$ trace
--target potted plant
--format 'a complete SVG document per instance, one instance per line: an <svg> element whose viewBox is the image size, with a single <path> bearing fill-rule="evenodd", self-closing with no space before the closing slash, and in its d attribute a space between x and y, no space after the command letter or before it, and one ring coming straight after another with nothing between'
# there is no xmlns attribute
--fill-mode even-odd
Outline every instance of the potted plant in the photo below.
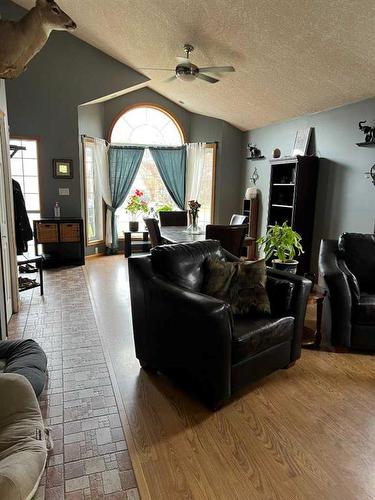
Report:
<svg viewBox="0 0 375 500"><path fill-rule="evenodd" d="M273 256L277 258L272 260L272 268L290 272L295 274L297 270L298 261L293 259L296 256L304 252L301 243L301 236L296 232L285 222L281 225L277 224L269 227L265 236L258 239L257 242L261 247L264 247L266 261Z"/></svg>
<svg viewBox="0 0 375 500"><path fill-rule="evenodd" d="M172 206L166 203L167 204L164 204L158 207L156 211L158 212L158 213L162 211L166 211L169 212L173 210Z"/></svg>
<svg viewBox="0 0 375 500"><path fill-rule="evenodd" d="M125 210L130 214L132 219L129 223L129 230L132 232L137 232L139 228L139 223L137 219L141 213L148 214L148 205L144 198L144 194L141 190L136 189L134 193L129 196L127 204Z"/></svg>

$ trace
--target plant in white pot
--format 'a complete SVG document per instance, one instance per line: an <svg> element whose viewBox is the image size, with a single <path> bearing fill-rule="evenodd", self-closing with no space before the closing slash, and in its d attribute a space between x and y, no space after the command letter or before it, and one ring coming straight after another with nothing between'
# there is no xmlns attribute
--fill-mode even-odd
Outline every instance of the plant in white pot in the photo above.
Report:
<svg viewBox="0 0 375 500"><path fill-rule="evenodd" d="M301 236L296 232L285 222L281 225L277 224L269 227L265 236L258 239L257 242L261 247L264 247L265 256L266 260L275 257L272 261L272 268L290 272L295 274L297 270L298 261L293 259L296 256L304 252L301 243Z"/></svg>

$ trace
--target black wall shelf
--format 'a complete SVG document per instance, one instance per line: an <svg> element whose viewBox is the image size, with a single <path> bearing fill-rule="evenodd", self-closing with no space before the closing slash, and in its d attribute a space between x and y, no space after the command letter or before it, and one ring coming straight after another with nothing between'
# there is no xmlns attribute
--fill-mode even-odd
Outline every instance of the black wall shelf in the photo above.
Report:
<svg viewBox="0 0 375 500"><path fill-rule="evenodd" d="M370 141L372 142L366 142L356 143L357 146L362 147L375 147L375 141Z"/></svg>
<svg viewBox="0 0 375 500"><path fill-rule="evenodd" d="M257 161L266 159L266 157L265 156L261 156L259 157L246 157L246 160Z"/></svg>

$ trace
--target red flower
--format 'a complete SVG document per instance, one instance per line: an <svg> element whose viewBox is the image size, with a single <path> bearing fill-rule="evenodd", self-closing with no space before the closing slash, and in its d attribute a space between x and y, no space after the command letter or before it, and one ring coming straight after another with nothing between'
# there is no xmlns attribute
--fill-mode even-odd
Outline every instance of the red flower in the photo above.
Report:
<svg viewBox="0 0 375 500"><path fill-rule="evenodd" d="M137 189L135 190L135 194L137 197L141 197L143 196L143 192Z"/></svg>

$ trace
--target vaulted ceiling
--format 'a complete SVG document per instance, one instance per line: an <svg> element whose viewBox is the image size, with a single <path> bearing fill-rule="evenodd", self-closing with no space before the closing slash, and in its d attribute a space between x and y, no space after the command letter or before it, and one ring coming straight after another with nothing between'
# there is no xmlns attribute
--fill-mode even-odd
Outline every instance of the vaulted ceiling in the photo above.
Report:
<svg viewBox="0 0 375 500"><path fill-rule="evenodd" d="M166 83L169 73L162 71L142 70L151 80L148 86L191 111L223 119L244 130L255 128L304 114L323 110L375 95L375 0L133 0L58 0L59 4L79 25L75 35L122 62L134 68L156 67L174 68L176 55L183 55L183 44L189 42L196 48L191 57L194 63L202 66L233 65L237 72L219 75L220 82L213 85L203 81ZM34 4L33 0L16 0L17 4L30 9Z"/></svg>

